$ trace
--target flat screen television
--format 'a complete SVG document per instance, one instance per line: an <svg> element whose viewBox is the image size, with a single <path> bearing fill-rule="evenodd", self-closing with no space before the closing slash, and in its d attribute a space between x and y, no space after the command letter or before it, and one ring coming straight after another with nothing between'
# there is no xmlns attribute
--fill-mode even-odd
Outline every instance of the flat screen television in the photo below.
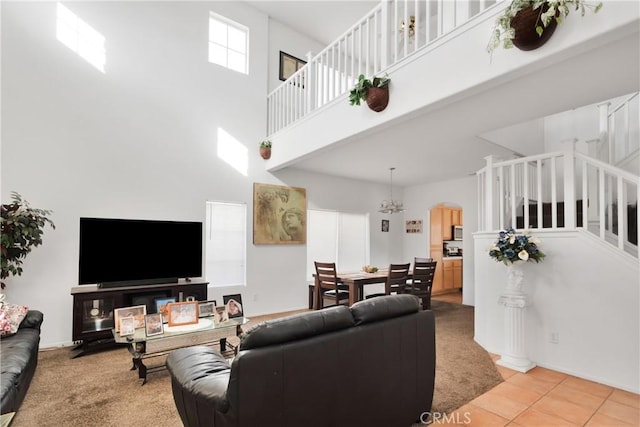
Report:
<svg viewBox="0 0 640 427"><path fill-rule="evenodd" d="M101 287L108 287L177 282L179 278L202 277L202 222L196 222L95 218L80 218L79 271L79 285L96 284Z"/></svg>

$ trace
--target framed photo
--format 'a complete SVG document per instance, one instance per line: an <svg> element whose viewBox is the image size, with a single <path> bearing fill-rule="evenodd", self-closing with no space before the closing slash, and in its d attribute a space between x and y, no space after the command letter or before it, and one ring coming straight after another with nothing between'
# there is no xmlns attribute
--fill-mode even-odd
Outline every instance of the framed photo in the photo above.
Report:
<svg viewBox="0 0 640 427"><path fill-rule="evenodd" d="M307 62L300 59L281 51L280 50L279 71L279 78L281 81L285 81L304 66Z"/></svg>
<svg viewBox="0 0 640 427"><path fill-rule="evenodd" d="M214 324L216 325L222 323L223 323L229 320L229 317L226 306L216 306L215 309L214 320Z"/></svg>
<svg viewBox="0 0 640 427"><path fill-rule="evenodd" d="M147 313L146 312L146 305L140 305L128 307L118 308L114 310L114 319L116 327L116 331L118 331L120 326L119 318L131 317L135 319L134 327L135 329L139 328L143 328L145 325L145 321L144 317Z"/></svg>
<svg viewBox="0 0 640 427"><path fill-rule="evenodd" d="M149 314L145 316L145 330L146 336L158 335L163 333L163 328L162 313L152 313L154 314Z"/></svg>
<svg viewBox="0 0 640 427"><path fill-rule="evenodd" d="M216 302L217 301L213 300L212 301L202 302L199 303L198 309L199 313L199 317L209 317L213 316L215 311Z"/></svg>
<svg viewBox="0 0 640 427"><path fill-rule="evenodd" d="M406 233L422 233L423 231L423 224L422 220L407 220L406 223Z"/></svg>
<svg viewBox="0 0 640 427"><path fill-rule="evenodd" d="M198 323L198 301L192 301L190 302L176 302L168 304L168 326L173 326L193 324Z"/></svg>
<svg viewBox="0 0 640 427"><path fill-rule="evenodd" d="M306 189L300 188L258 183L254 183L253 244L306 244Z"/></svg>
<svg viewBox="0 0 640 427"><path fill-rule="evenodd" d="M176 302L175 297L165 297L161 298L155 298L156 313L161 313L163 323L167 323L168 319L168 309L167 304Z"/></svg>
<svg viewBox="0 0 640 427"><path fill-rule="evenodd" d="M223 296L223 302L226 308L229 318L244 317L243 311L241 294L235 294L233 295L227 295Z"/></svg>
<svg viewBox="0 0 640 427"><path fill-rule="evenodd" d="M389 227L390 221L385 219L383 219L381 223L381 231L384 232L389 232Z"/></svg>
<svg viewBox="0 0 640 427"><path fill-rule="evenodd" d="M120 336L127 336L134 335L135 331L135 321L134 317L120 317L119 320L119 332Z"/></svg>

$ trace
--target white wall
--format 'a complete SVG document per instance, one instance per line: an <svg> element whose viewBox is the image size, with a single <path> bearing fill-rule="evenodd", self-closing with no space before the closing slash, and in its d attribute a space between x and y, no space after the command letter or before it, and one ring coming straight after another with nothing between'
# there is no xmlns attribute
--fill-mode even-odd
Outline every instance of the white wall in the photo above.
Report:
<svg viewBox="0 0 640 427"><path fill-rule="evenodd" d="M254 181L307 187L308 206L340 210L375 209L388 190L383 186L347 180L293 172L274 176L264 170L264 161L258 156L258 142L265 137L267 76L275 66L267 54L275 49L268 43L268 17L240 2L74 2L66 6L106 37L106 74L101 73L56 40L56 3L2 2L2 202L9 201L9 191L18 191L35 207L54 210L55 232L47 228L43 245L35 249L25 261L23 276L8 279L7 297L10 302L24 304L45 313L41 346L46 347L71 343L72 301L69 290L78 283L78 242L80 216L205 221L205 200L241 201L248 204L247 287L210 290L209 297L219 299L222 294L242 292L248 316L307 307L305 245L253 246L252 241L252 188ZM246 76L207 62L208 11L212 10L250 27L250 74ZM217 156L219 127L247 148L248 173L243 175ZM393 234L373 237L372 257L379 263L387 262L394 245ZM167 250L179 250L180 242L167 242ZM393 240L391 249L387 249L387 239Z"/></svg>
<svg viewBox="0 0 640 427"><path fill-rule="evenodd" d="M279 78L279 65L280 51L281 51L307 62L306 54L310 52L314 55L320 52L325 46L314 40L306 36L296 32L278 21L273 19L269 19L269 69L268 73L269 81L269 92L275 90L279 85L283 83Z"/></svg>
<svg viewBox="0 0 640 427"><path fill-rule="evenodd" d="M638 393L640 389L640 287L640 271L637 260L596 239L583 230L568 232L542 230L533 234L541 239L541 248L547 256L541 264L529 263L525 265L525 291L533 300L525 315L527 355L538 365ZM477 233L475 237L475 284L477 289L475 303L475 338L486 350L500 354L504 348L504 310L497 301L506 284L506 266L489 259L488 249L498 236L491 233ZM553 344L548 340L552 332L559 333L559 344Z"/></svg>
<svg viewBox="0 0 640 427"><path fill-rule="evenodd" d="M461 207L463 214L463 304L474 305L475 298L474 283L474 255L472 233L477 230L477 185L476 176L443 182L407 187L404 191L404 204L406 208L404 216L407 220L422 219L424 232L420 234L405 234L403 241L403 251L406 258L411 260L415 257L428 255L429 249L429 227L430 221L429 212L431 208L438 204L443 203Z"/></svg>

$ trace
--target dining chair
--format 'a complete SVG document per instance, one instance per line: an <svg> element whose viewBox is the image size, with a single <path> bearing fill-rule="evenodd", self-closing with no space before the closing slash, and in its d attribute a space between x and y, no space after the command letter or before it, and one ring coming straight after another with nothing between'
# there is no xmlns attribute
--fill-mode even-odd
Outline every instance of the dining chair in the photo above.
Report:
<svg viewBox="0 0 640 427"><path fill-rule="evenodd" d="M412 294L420 298L422 302L422 306L423 310L430 309L431 294L435 270L437 262L429 259L431 261L422 261L422 258L415 258L412 275L412 279L408 281L404 292Z"/></svg>
<svg viewBox="0 0 640 427"><path fill-rule="evenodd" d="M405 264L390 264L387 277L385 284L385 294L389 295L392 293L404 293L409 273L410 266L409 262Z"/></svg>
<svg viewBox="0 0 640 427"><path fill-rule="evenodd" d="M338 305L345 301L348 305L349 295L348 287L339 283L337 278L336 265L335 263L330 263L314 262L316 271L315 284L319 289L318 290L319 297L317 303L317 308L321 310L324 306L324 298L331 299Z"/></svg>

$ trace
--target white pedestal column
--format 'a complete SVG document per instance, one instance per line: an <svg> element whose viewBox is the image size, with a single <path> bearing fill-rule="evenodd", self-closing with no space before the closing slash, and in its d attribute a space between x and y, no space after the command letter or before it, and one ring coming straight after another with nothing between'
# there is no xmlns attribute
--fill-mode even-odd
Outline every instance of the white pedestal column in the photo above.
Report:
<svg viewBox="0 0 640 427"><path fill-rule="evenodd" d="M500 358L496 363L499 365L521 372L526 372L537 366L526 356L525 345L525 308L531 303L528 297L523 291L523 283L524 273L522 269L522 263L517 262L507 266L507 286L504 293L499 297L498 304L505 306L505 342L504 351Z"/></svg>

